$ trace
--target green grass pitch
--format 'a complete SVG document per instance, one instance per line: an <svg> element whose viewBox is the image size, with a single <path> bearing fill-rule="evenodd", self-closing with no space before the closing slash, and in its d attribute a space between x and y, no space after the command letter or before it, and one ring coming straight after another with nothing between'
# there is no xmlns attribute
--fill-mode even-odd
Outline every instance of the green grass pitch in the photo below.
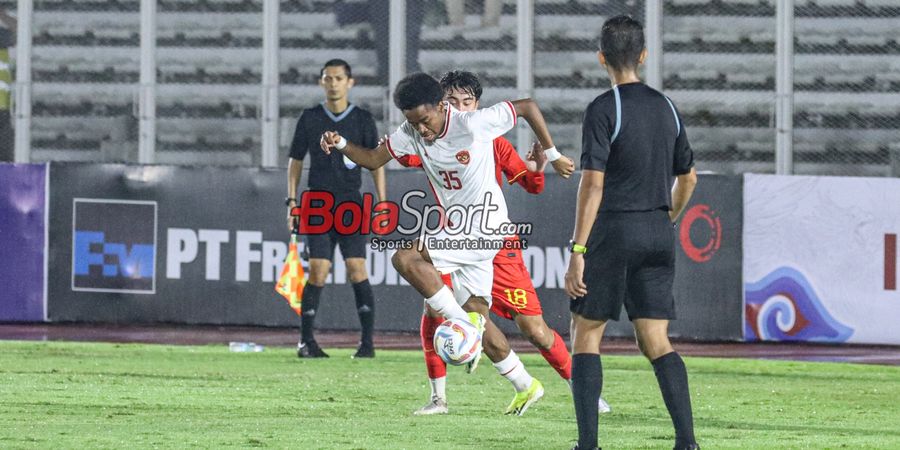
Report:
<svg viewBox="0 0 900 450"><path fill-rule="evenodd" d="M412 417L411 412L426 402L429 390L420 353L411 351L379 351L375 360L351 360L351 350L332 350L328 360L298 360L291 348L269 348L263 353L229 353L226 346L179 346L69 343L0 342L0 448L238 448L259 447L309 449L328 448L351 449L569 449L577 437L569 388L537 354L521 355L531 373L544 382L547 396L520 418L501 414L514 392L487 362L473 375L466 375L460 367L449 367L448 386L450 416ZM728 359L686 358L691 384L697 436L703 448L900 448L900 368L830 363L806 363ZM614 410L600 419L600 441L605 448L671 448L674 434L649 364L640 357L604 357L604 395Z"/></svg>

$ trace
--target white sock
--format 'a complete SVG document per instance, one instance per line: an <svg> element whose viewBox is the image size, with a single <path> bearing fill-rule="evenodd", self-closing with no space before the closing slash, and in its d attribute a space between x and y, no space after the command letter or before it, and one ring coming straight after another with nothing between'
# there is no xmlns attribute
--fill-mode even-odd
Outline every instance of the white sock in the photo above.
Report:
<svg viewBox="0 0 900 450"><path fill-rule="evenodd" d="M508 357L501 361L493 364L499 373L511 382L517 392L522 392L526 390L531 386L532 378L514 351L510 350Z"/></svg>
<svg viewBox="0 0 900 450"><path fill-rule="evenodd" d="M437 397L445 401L446 401L446 376L442 377L436 378L430 378L431 392L432 398Z"/></svg>
<svg viewBox="0 0 900 450"><path fill-rule="evenodd" d="M465 320L469 320L468 315L457 302L451 290L447 286L442 286L440 290L431 297L425 299L425 302L432 308L444 317L449 319L454 318L460 318Z"/></svg>

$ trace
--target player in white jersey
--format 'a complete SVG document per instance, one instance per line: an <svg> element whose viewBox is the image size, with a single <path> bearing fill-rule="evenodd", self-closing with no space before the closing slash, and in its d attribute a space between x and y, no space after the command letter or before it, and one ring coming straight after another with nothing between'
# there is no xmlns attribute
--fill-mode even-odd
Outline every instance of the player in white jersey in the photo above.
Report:
<svg viewBox="0 0 900 450"><path fill-rule="evenodd" d="M530 376L515 353L502 360L495 350L508 346L505 336L488 320L493 280L493 259L499 248L490 243L502 243L504 238L515 233L501 228L509 222L503 194L495 180L493 140L515 127L518 115L527 121L544 149L554 149L553 142L539 108L533 100L526 99L500 103L489 108L471 112L460 112L443 101L443 91L438 81L426 74L418 73L407 76L397 85L393 101L408 119L381 145L372 151L351 143L332 131L324 133L321 140L323 151L338 150L364 168L378 168L394 158L404 165L421 164L438 201L446 212L445 228L413 248L398 250L392 258L393 266L425 299L429 306L445 317L470 320L483 330L484 351L493 362L498 371L512 383L517 392L515 413L521 414L544 394L541 384ZM439 273L451 273L453 292L443 284ZM453 248L453 242L484 243L476 248ZM467 208L470 214L461 214Z"/></svg>

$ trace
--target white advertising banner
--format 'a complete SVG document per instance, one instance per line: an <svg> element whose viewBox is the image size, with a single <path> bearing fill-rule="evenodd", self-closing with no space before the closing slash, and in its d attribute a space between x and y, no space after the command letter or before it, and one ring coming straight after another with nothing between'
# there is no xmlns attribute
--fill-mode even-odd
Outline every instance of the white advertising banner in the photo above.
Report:
<svg viewBox="0 0 900 450"><path fill-rule="evenodd" d="M900 345L900 292L897 285L898 248L897 237L900 232L900 179L754 175L746 175L744 191L744 340L876 343Z"/></svg>

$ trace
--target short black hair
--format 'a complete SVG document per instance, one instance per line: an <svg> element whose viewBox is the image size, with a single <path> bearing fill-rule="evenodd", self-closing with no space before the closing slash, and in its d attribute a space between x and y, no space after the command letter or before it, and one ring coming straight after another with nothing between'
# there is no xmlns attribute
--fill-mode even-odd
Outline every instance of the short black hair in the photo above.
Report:
<svg viewBox="0 0 900 450"><path fill-rule="evenodd" d="M440 84L444 92L448 92L455 89L468 93L474 96L476 100L479 100L483 92L483 88L477 75L468 71L454 70L446 73L440 80Z"/></svg>
<svg viewBox="0 0 900 450"><path fill-rule="evenodd" d="M393 100L396 107L402 110L410 110L422 105L437 105L443 100L443 91L439 82L433 77L427 74L419 72L411 74L402 79L397 85L393 96Z"/></svg>
<svg viewBox="0 0 900 450"><path fill-rule="evenodd" d="M600 42L600 50L606 58L607 64L615 70L620 70L636 69L639 63L640 54L645 47L643 28L641 23L629 16L619 15L606 20L602 26Z"/></svg>
<svg viewBox="0 0 900 450"><path fill-rule="evenodd" d="M324 74L325 69L329 67L343 67L348 78L352 78L352 72L349 63L342 59L332 59L327 61L324 65L320 70L320 79Z"/></svg>

